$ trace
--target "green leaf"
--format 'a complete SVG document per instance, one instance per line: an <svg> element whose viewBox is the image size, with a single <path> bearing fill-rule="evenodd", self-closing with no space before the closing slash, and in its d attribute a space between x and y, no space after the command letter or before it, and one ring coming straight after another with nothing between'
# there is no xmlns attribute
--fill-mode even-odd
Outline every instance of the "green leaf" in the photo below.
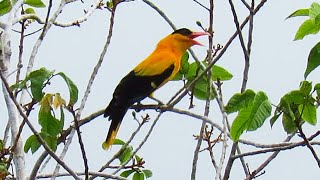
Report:
<svg viewBox="0 0 320 180"><path fill-rule="evenodd" d="M41 126L42 127L41 132L43 132L55 137L56 136L60 133L62 129L61 128L61 122L57 119L50 114L52 113L44 112L42 109L44 108L40 108L39 115L38 114L39 122L39 123Z"/></svg>
<svg viewBox="0 0 320 180"><path fill-rule="evenodd" d="M0 179L4 179L3 180L7 179L6 176L10 174L7 169L7 164L3 162L0 162Z"/></svg>
<svg viewBox="0 0 320 180"><path fill-rule="evenodd" d="M257 93L253 101L253 105L250 117L250 119L247 130L252 131L253 131L262 126L264 122L271 114L271 112L272 108L271 103L268 99L267 95L263 92L261 92L261 91Z"/></svg>
<svg viewBox="0 0 320 180"><path fill-rule="evenodd" d="M0 139L0 151L3 151L4 147L4 143L3 140Z"/></svg>
<svg viewBox="0 0 320 180"><path fill-rule="evenodd" d="M52 95L50 94L46 94L46 95L42 100L40 103L41 106L38 115L38 119L39 123L41 126L42 127L41 132L43 132L52 136L55 137L62 131L61 124L62 123L51 114L52 113L50 103L51 105L52 97L51 99Z"/></svg>
<svg viewBox="0 0 320 180"><path fill-rule="evenodd" d="M208 82L204 80L203 81L202 79L197 82L196 83L193 89L193 95L197 98L201 100L206 100L207 98ZM209 99L212 100L213 100L215 96L214 97L214 93L212 87L211 88Z"/></svg>
<svg viewBox="0 0 320 180"><path fill-rule="evenodd" d="M107 0L106 6L107 4L107 8L112 9L113 9L114 5L113 7L113 2L114 1L110 0L108 2Z"/></svg>
<svg viewBox="0 0 320 180"><path fill-rule="evenodd" d="M314 4L313 2L309 10L309 16L311 19L315 19L320 13L320 5L318 3L314 2Z"/></svg>
<svg viewBox="0 0 320 180"><path fill-rule="evenodd" d="M198 68L198 64L195 62L194 62L190 64L189 67L188 71L185 75L185 78L189 80L193 80L197 75L197 71L199 71L198 74L202 73L200 72L202 71Z"/></svg>
<svg viewBox="0 0 320 180"><path fill-rule="evenodd" d="M285 131L289 134L290 134L296 131L297 129L297 128L295 124L291 118L284 113L283 114L282 123Z"/></svg>
<svg viewBox="0 0 320 180"><path fill-rule="evenodd" d="M274 124L279 117L282 113L283 112L275 112L273 116L270 120L270 125L272 128Z"/></svg>
<svg viewBox="0 0 320 180"><path fill-rule="evenodd" d="M304 92L307 92L307 89L303 88L300 90L295 90L291 91L284 96L283 95L283 100L285 100L289 105L291 104L300 105L298 104L303 104L304 102L304 96L305 98Z"/></svg>
<svg viewBox="0 0 320 180"><path fill-rule="evenodd" d="M124 145L125 143L125 142L119 139L115 139L113 145Z"/></svg>
<svg viewBox="0 0 320 180"><path fill-rule="evenodd" d="M246 107L241 109L238 114L231 126L230 134L231 138L235 141L238 141L241 135L245 130L252 131L253 131L262 126L267 117L271 116L271 104L267 97L265 93L259 91L255 96L253 101Z"/></svg>
<svg viewBox="0 0 320 180"><path fill-rule="evenodd" d="M72 106L77 102L78 98L78 89L77 87L70 78L69 78L63 73L61 72L56 75L60 75L65 81L68 87L69 91L70 99L68 105L68 106Z"/></svg>
<svg viewBox="0 0 320 180"><path fill-rule="evenodd" d="M13 92L13 90L22 89L26 89L27 87L26 81L27 82L26 80L21 80L15 84L11 85L10 88Z"/></svg>
<svg viewBox="0 0 320 180"><path fill-rule="evenodd" d="M153 175L151 170L145 169L146 170L142 170L142 171L147 179L148 178L152 177L152 175Z"/></svg>
<svg viewBox="0 0 320 180"><path fill-rule="evenodd" d="M33 7L41 8L46 7L44 3L40 0L24 0L24 3Z"/></svg>
<svg viewBox="0 0 320 180"><path fill-rule="evenodd" d="M133 176L132 180L144 180L145 179L144 174L140 172L136 172Z"/></svg>
<svg viewBox="0 0 320 180"><path fill-rule="evenodd" d="M53 71L49 71L45 68L41 68L41 69L31 72L27 78L28 79L30 79L31 83L31 92L33 96L33 97L36 101L40 101L42 99L43 95L43 94L42 90L44 86L44 82L50 78L53 74Z"/></svg>
<svg viewBox="0 0 320 180"><path fill-rule="evenodd" d="M64 126L64 122L65 118L63 109L64 108L60 107L60 116L59 127L60 131L62 131Z"/></svg>
<svg viewBox="0 0 320 180"><path fill-rule="evenodd" d="M133 152L133 147L131 146L127 146L122 153L118 158L120 161L121 165L122 165L129 161L131 156L132 156Z"/></svg>
<svg viewBox="0 0 320 180"><path fill-rule="evenodd" d="M296 105L292 104L292 102L288 100L288 98L283 97L282 99L281 97L280 104L280 105L283 109L284 114L286 114L292 121L295 120L295 116L294 113L295 115L293 108L296 109Z"/></svg>
<svg viewBox="0 0 320 180"><path fill-rule="evenodd" d="M308 96L310 93L312 89L312 83L307 81L302 81L300 84L300 89L301 93L305 96Z"/></svg>
<svg viewBox="0 0 320 180"><path fill-rule="evenodd" d="M32 153L32 154L38 150L41 145L38 141L35 135L31 135L26 141L24 147L24 151L26 154L29 150L30 148Z"/></svg>
<svg viewBox="0 0 320 180"><path fill-rule="evenodd" d="M11 10L12 6L12 5L10 0L2 0L0 3L0 16L1 16L7 13Z"/></svg>
<svg viewBox="0 0 320 180"><path fill-rule="evenodd" d="M26 153L31 149L32 154L38 150L41 145L38 140L36 136L35 135L31 135L26 141L24 148L24 152ZM57 147L58 140L57 137L53 137L45 133L41 132L39 134L50 148L54 151L56 151Z"/></svg>
<svg viewBox="0 0 320 180"><path fill-rule="evenodd" d="M189 57L189 53L187 52L185 52L182 57L181 60L181 64L180 71L183 75L184 74L188 73L189 67L190 65L188 61Z"/></svg>
<svg viewBox="0 0 320 180"><path fill-rule="evenodd" d="M58 139L57 136L52 136L46 133L42 132L40 132L40 135L46 143L50 148L52 151L56 151L58 143Z"/></svg>
<svg viewBox="0 0 320 180"><path fill-rule="evenodd" d="M316 106L313 104L309 102L305 103L307 104L303 104L299 106L299 112L302 113L302 119L312 125L315 125L317 121L317 119Z"/></svg>
<svg viewBox="0 0 320 180"><path fill-rule="evenodd" d="M247 130L248 125L248 121L250 117L252 107L252 103L251 106L249 106L240 110L237 116L233 122L231 128L230 132L230 136L233 141L238 141L240 137L245 130Z"/></svg>
<svg viewBox="0 0 320 180"><path fill-rule="evenodd" d="M320 23L320 14L316 16L315 21L316 25L318 25L319 27Z"/></svg>
<svg viewBox="0 0 320 180"><path fill-rule="evenodd" d="M320 42L316 44L311 50L308 57L307 67L304 74L304 75L305 80L309 74L316 68L320 65Z"/></svg>
<svg viewBox="0 0 320 180"><path fill-rule="evenodd" d="M309 19L302 23L302 24L299 28L295 36L294 40L299 40L303 39L306 35L315 34L319 32L320 28L320 27L317 23L316 25L315 19Z"/></svg>
<svg viewBox="0 0 320 180"><path fill-rule="evenodd" d="M179 70L177 73L171 81L178 81L183 79L183 75Z"/></svg>
<svg viewBox="0 0 320 180"><path fill-rule="evenodd" d="M36 14L34 9L32 8L28 8L24 10L24 13L27 14Z"/></svg>
<svg viewBox="0 0 320 180"><path fill-rule="evenodd" d="M143 159L141 158L137 155L134 156L134 157L137 162L139 162Z"/></svg>
<svg viewBox="0 0 320 180"><path fill-rule="evenodd" d="M317 97L319 100L320 96L320 83L317 83L314 87L315 92L316 90Z"/></svg>
<svg viewBox="0 0 320 180"><path fill-rule="evenodd" d="M225 69L219 66L215 65L212 68L212 79L213 81L217 81L219 79L221 81L226 81L232 79L233 75Z"/></svg>
<svg viewBox="0 0 320 180"><path fill-rule="evenodd" d="M297 10L287 17L286 19L299 16L309 16L309 9L300 9L298 10Z"/></svg>
<svg viewBox="0 0 320 180"><path fill-rule="evenodd" d="M240 110L240 109L244 108L248 106L250 102L252 102L255 96L255 92L249 89L242 93L237 93L232 96L225 107L225 112L229 114Z"/></svg>
<svg viewBox="0 0 320 180"><path fill-rule="evenodd" d="M122 172L120 175L121 177L125 177L126 178L130 176L131 174L135 172L135 170L134 170L130 169L132 170L127 170Z"/></svg>

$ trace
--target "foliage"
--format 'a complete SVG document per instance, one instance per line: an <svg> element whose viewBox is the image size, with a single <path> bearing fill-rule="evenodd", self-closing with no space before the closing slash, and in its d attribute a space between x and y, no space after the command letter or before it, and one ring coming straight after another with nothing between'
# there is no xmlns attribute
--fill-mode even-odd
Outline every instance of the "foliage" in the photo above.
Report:
<svg viewBox="0 0 320 180"><path fill-rule="evenodd" d="M317 2L313 2L315 3L312 3L311 7L307 9L301 9L297 10L289 16L287 17L289 18L302 16L307 17L309 17L309 19L305 20L299 28L297 32L296 33L294 41L295 40L300 40L304 38L306 36L312 34L316 34L319 32L320 28L320 6ZM320 65L320 60L319 62L320 56L320 42L319 42L312 48L309 54L308 59L307 66L304 75L305 80L309 74Z"/></svg>
<svg viewBox="0 0 320 180"><path fill-rule="evenodd" d="M265 120L270 116L271 112L271 103L265 93L260 91L256 93L252 90L249 89L244 92L235 94L231 98L228 102L225 108L226 112L229 113L238 112L237 116L233 122L231 127L230 134L231 138L235 141L238 141L242 133L246 130L250 131L254 131L262 126Z"/></svg>
<svg viewBox="0 0 320 180"><path fill-rule="evenodd" d="M8 159L6 156L9 154L10 150L4 146L3 140L0 139L0 179L6 179L7 175L9 175L9 173L7 169Z"/></svg>
<svg viewBox="0 0 320 180"><path fill-rule="evenodd" d="M203 73L203 69L200 67L202 63L205 67L209 66L205 60L200 63L198 62L189 63L189 54L186 52L183 56L181 60L181 67L179 71L173 80L177 81L178 80L187 80L186 86L187 85L192 82L202 73ZM208 80L207 76L204 76L197 81L196 82L191 91L196 98L202 100L207 100ZM212 76L211 74L212 81L227 81L232 79L233 75L225 69L222 67L215 65L211 68L212 72ZM210 100L214 99L215 96L213 88L213 86L211 83Z"/></svg>
<svg viewBox="0 0 320 180"><path fill-rule="evenodd" d="M38 122L41 127L40 135L45 141L50 148L54 151L57 149L57 144L59 135L63 129L64 125L64 108L71 108L77 102L78 98L78 90L76 86L71 79L67 77L64 73L60 72L55 74L54 71L50 71L45 68L41 68L32 72L23 80L11 86L11 89L17 91L26 90L30 89L32 94L33 102L39 103L40 107L38 114ZM51 79L58 76L60 76L66 83L69 90L69 101L67 105L66 102L58 93L53 94L44 92L45 87L50 84ZM28 152L30 149L32 153L36 152L41 145L38 141L35 135L31 135L27 140L25 144L24 151ZM57 117L55 111L58 108L60 112L60 118Z"/></svg>
<svg viewBox="0 0 320 180"><path fill-rule="evenodd" d="M126 178L127 178L131 175L133 175L132 178L132 180L143 180L152 177L152 171L147 169L144 169L143 165L145 162L142 158L135 154L133 160L132 158L133 163L130 167L130 169L129 170L125 170L119 175ZM119 162L120 160L120 165L123 165L127 163L133 155L133 147L129 145L126 146L124 141L123 141L119 139L115 139L113 145L120 145L122 150L122 152L118 157Z"/></svg>
<svg viewBox="0 0 320 180"><path fill-rule="evenodd" d="M300 84L300 89L291 91L283 96L280 101L273 116L270 121L271 127L282 114L282 123L284 130L288 133L292 133L297 131L297 126L299 126L306 122L312 125L315 125L317 121L317 115L316 111L317 107L316 102L317 98L319 100L318 90L319 84L315 85L312 92L312 83L307 81L302 81ZM315 93L315 97L313 97L314 95Z"/></svg>
<svg viewBox="0 0 320 180"><path fill-rule="evenodd" d="M8 0L4 0L0 1L0 16L7 14L12 8L13 6L16 1ZM40 0L25 0L24 3L25 5L29 5L29 6L37 8L41 8L46 7L44 3ZM29 14L31 13L29 12L33 12L34 14L34 10L31 8L27 8L30 9L26 11L28 15Z"/></svg>

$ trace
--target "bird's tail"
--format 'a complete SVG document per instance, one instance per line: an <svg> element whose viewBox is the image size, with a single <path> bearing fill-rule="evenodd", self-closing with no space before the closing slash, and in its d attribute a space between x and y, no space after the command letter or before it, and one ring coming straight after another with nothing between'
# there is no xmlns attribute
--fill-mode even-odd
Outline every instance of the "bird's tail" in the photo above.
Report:
<svg viewBox="0 0 320 180"><path fill-rule="evenodd" d="M109 115L109 121L111 118L111 124L109 128L108 134L105 141L102 145L103 149L108 150L112 144L113 144L115 139L121 123L124 116L127 110L127 108L122 108L114 106L115 105L111 102L107 108L106 109L104 115L104 117L108 117Z"/></svg>

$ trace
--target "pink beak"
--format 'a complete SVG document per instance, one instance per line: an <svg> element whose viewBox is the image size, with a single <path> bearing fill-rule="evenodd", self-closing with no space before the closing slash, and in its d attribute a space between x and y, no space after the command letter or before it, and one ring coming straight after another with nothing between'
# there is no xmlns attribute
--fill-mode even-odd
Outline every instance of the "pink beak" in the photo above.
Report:
<svg viewBox="0 0 320 180"><path fill-rule="evenodd" d="M206 35L210 36L211 35L207 32L192 32L192 33L189 37L192 39L196 38L200 36ZM194 40L193 41L194 45L198 45L203 46L202 44Z"/></svg>

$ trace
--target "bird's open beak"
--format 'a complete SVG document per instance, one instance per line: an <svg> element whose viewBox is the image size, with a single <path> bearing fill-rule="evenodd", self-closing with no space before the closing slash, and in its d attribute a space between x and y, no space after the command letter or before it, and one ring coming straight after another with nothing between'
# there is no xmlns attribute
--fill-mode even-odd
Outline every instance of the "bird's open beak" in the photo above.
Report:
<svg viewBox="0 0 320 180"><path fill-rule="evenodd" d="M207 32L192 32L192 33L189 37L192 39L196 38L200 36L204 36L205 35L209 36L211 35ZM193 41L194 45L199 45L204 46L202 44L194 40Z"/></svg>

